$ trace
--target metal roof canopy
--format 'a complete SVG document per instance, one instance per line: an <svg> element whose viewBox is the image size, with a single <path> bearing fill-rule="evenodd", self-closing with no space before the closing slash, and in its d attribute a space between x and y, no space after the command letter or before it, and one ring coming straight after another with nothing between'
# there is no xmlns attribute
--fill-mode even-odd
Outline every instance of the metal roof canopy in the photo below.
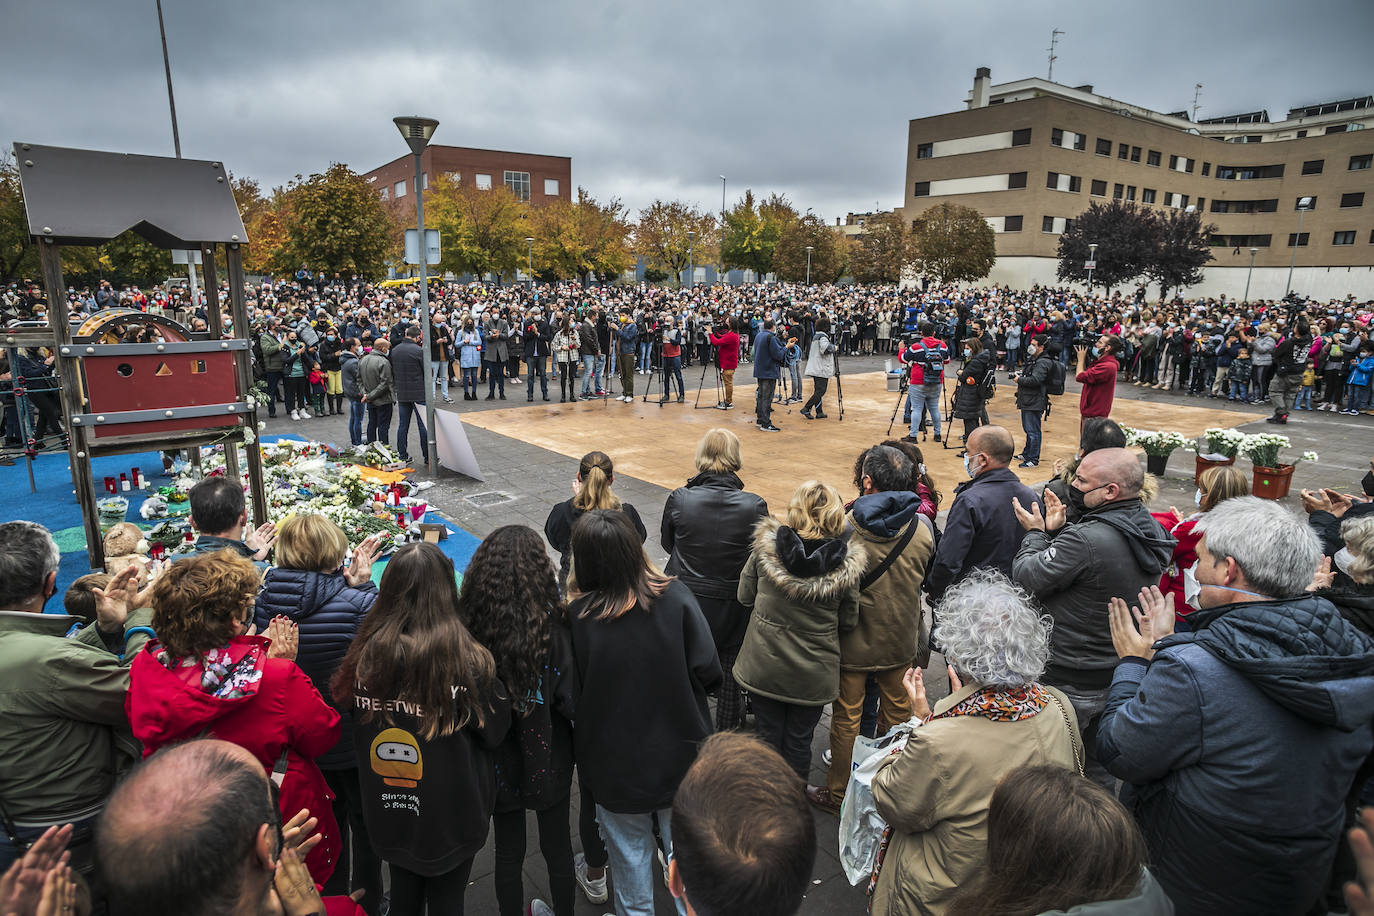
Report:
<svg viewBox="0 0 1374 916"><path fill-rule="evenodd" d="M97 245L131 230L160 248L199 248L202 243L247 244L247 237L223 163L46 146L16 142L14 147L31 235L67 245Z"/></svg>

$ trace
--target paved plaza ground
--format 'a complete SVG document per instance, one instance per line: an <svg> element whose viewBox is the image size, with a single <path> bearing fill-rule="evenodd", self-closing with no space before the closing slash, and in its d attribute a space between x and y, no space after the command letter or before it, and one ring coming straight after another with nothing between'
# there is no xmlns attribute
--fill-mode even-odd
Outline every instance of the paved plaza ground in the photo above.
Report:
<svg viewBox="0 0 1374 916"><path fill-rule="evenodd" d="M667 561L658 539L662 508L670 490L692 476L692 451L702 431L717 424L737 431L743 443L745 486L765 496L774 515L781 512L794 485L815 476L853 496L852 463L861 449L884 439L898 394L886 391L882 356L842 360L846 418L839 422L833 384L825 406L830 419L807 422L797 414L798 405L775 406L774 419L783 432L766 434L752 425L753 392L750 364L741 364L733 411L692 410L701 367L687 368L687 403L657 406L658 377L649 401L559 404L557 383L551 380L551 402L526 403L526 385L506 385L507 400L466 402L455 389L455 403L441 408L458 412L486 479L480 482L444 471L426 494L452 521L480 537L505 524L526 524L541 532L552 506L569 498L580 455L595 448L607 452L617 464L614 492L639 511L650 534L645 548L657 563ZM1287 426L1276 428L1292 440L1290 459L1309 449L1320 453L1320 462L1299 464L1286 505L1299 512L1299 488L1330 487L1356 493L1374 450L1374 418L1296 411ZM1276 431L1262 420L1271 410L1119 384L1113 416L1126 425L1196 434L1213 425L1235 426L1246 432ZM837 818L816 811L820 848L803 914L863 913L865 895L846 881L837 854ZM1046 428L1041 467L1017 472L1032 486L1047 480L1054 457L1071 455L1078 441L1077 386L1070 375L1065 395L1056 400ZM1192 454L1174 453L1151 508L1191 511L1194 491ZM954 485L965 477L956 446L947 450L932 441L922 443L928 466L948 504ZM300 421L280 418L268 422L269 433L294 432L333 443L348 439L343 416ZM477 857L467 900L471 913L495 913L491 842ZM1011 429L1019 447L1023 436L1013 402L1015 386L999 374L999 389L988 409L992 420ZM529 818L525 894L548 899L546 873L537 847L537 826ZM824 783L821 753L828 744L829 714L823 717L814 739L812 782ZM927 682L934 700L948 693L942 660L936 655ZM609 913L613 907L589 905L579 892L577 913ZM715 403L713 373L708 371L701 403ZM673 913L669 896L660 893L658 912ZM636 375L636 390L642 396L648 376ZM903 435L900 412L892 436ZM420 455L412 433L411 456ZM580 850L573 816L574 848Z"/></svg>

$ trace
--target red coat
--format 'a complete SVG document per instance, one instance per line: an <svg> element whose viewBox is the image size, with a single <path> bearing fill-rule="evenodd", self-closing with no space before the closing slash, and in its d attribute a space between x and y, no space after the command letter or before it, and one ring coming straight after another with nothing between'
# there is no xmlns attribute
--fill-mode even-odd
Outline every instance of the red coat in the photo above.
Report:
<svg viewBox="0 0 1374 916"><path fill-rule="evenodd" d="M1098 359L1095 363L1076 375L1076 379L1082 386L1080 397L1080 414L1084 417L1108 417L1111 411L1119 365L1115 357L1109 353Z"/></svg>
<svg viewBox="0 0 1374 916"><path fill-rule="evenodd" d="M249 750L270 773L284 751L288 764L279 799L283 821L305 808L320 821L317 829L325 838L307 855L306 864L314 880L323 884L331 875L340 850L339 831L332 812L332 796L314 759L332 748L339 740L340 715L324 701L306 674L292 661L267 658L268 639L258 636L240 636L205 659L212 673L229 673L217 679L217 689L201 687L207 666L198 664L180 665L170 670L157 656L164 651L159 641L151 639L132 662L125 709L135 737L143 744L145 758L163 746L204 736L228 741Z"/></svg>
<svg viewBox="0 0 1374 916"><path fill-rule="evenodd" d="M1177 541L1170 562L1161 576L1159 588L1166 596L1173 593L1176 619L1181 621L1195 609L1186 603L1184 595L1184 573L1196 565L1198 559L1196 548L1202 537L1201 533L1196 531L1196 524L1200 517L1200 513L1176 524L1172 513L1150 513Z"/></svg>
<svg viewBox="0 0 1374 916"><path fill-rule="evenodd" d="M727 331L719 336L709 335L710 343L718 349L720 367L722 371L734 370L738 368L740 337L735 331Z"/></svg>

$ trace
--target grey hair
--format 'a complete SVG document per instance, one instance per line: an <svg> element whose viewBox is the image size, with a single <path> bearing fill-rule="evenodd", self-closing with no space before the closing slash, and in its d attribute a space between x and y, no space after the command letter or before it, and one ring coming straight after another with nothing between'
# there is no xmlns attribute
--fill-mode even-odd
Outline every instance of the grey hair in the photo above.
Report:
<svg viewBox="0 0 1374 916"><path fill-rule="evenodd" d="M1037 614L1029 595L1000 572L994 569L975 571L962 581L948 589L937 609L937 624L934 636L941 651L958 672L983 685L1007 687L1023 686L1036 680L1043 674L1049 657L1052 618Z"/></svg>
<svg viewBox="0 0 1374 916"><path fill-rule="evenodd" d="M13 609L41 594L48 575L57 570L60 560L59 548L47 529L38 523L27 521L13 521L0 524L0 610Z"/></svg>
<svg viewBox="0 0 1374 916"><path fill-rule="evenodd" d="M1205 537L1207 553L1220 562L1229 556L1235 560L1252 590L1266 597L1283 598L1301 596L1310 583L1323 554L1319 538L1303 520L1275 502L1252 496L1242 496L1226 500L1202 515L1194 529Z"/></svg>

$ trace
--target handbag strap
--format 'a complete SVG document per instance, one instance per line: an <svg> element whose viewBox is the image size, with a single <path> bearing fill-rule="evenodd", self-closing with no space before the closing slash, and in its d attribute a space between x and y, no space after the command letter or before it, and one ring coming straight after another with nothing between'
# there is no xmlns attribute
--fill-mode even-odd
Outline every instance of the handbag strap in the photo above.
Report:
<svg viewBox="0 0 1374 916"><path fill-rule="evenodd" d="M883 576L914 537L914 533L923 521L929 524L929 520L918 512L912 522L878 566L864 575L860 581L860 591L864 591L869 588Z"/></svg>
<svg viewBox="0 0 1374 916"><path fill-rule="evenodd" d="M1081 777L1085 775L1083 750L1076 731L1063 704L1052 690L1045 690L1059 709L1070 736L1071 744L1078 773Z"/></svg>

